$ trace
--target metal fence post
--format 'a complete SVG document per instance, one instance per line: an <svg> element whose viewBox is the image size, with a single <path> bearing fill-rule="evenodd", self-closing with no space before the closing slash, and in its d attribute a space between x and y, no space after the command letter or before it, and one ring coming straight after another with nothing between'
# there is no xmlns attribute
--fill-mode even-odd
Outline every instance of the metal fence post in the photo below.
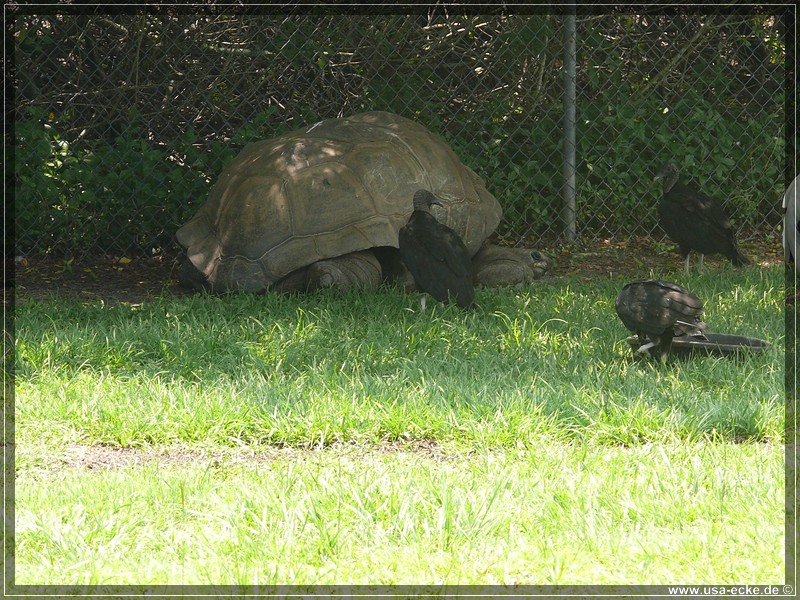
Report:
<svg viewBox="0 0 800 600"><path fill-rule="evenodd" d="M567 7L567 13L564 19L564 96L563 100L564 114L564 142L562 200L562 206L561 215L564 228L562 233L568 242L576 239L576 142L575 138L576 132L576 26L575 5L570 3Z"/></svg>

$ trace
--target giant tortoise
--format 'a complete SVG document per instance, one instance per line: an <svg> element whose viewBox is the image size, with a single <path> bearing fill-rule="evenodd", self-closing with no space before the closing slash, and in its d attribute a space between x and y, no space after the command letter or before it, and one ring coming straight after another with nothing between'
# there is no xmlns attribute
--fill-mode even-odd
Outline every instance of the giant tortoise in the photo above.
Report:
<svg viewBox="0 0 800 600"><path fill-rule="evenodd" d="M210 192L207 202L177 232L177 241L186 249L181 276L183 283L217 292L233 291L305 291L327 286L346 290L354 286L372 287L404 273L398 252L398 232L410 217L414 192L425 188L439 199L435 217L460 235L480 269L476 269L478 285L518 285L543 275L550 261L536 250L483 245L501 219L501 206L486 188L481 178L463 164L444 142L417 123L390 113L377 111L330 119L279 137L247 145L222 174Z"/></svg>

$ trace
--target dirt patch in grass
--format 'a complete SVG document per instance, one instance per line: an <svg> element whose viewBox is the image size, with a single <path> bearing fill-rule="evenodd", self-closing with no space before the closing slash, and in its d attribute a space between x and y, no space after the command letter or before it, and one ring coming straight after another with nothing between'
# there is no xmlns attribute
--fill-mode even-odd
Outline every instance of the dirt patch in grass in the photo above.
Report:
<svg viewBox="0 0 800 600"><path fill-rule="evenodd" d="M291 454L295 450L274 448L259 450L224 450L218 449L210 450L179 447L118 447L114 446L69 444L65 449L64 454L55 461L62 467L93 471L143 466L155 462L162 466L184 466L195 465L212 467L223 464L231 466L239 464L256 465L268 463Z"/></svg>
<svg viewBox="0 0 800 600"><path fill-rule="evenodd" d="M292 460L308 458L319 453L329 453L354 460L363 460L370 456L401 454L411 454L434 460L456 460L463 455L447 451L437 440L415 440L411 441L388 441L377 445L352 443L339 443L321 447L294 447L258 446L239 448L217 448L212 449L183 447L122 447L99 445L68 444L61 455L51 456L49 461L38 469L39 473L60 471L65 468L92 471L97 471L146 466L155 462L161 467L176 467L199 466L207 468L235 467L254 468L279 460Z"/></svg>
<svg viewBox="0 0 800 600"><path fill-rule="evenodd" d="M89 301L102 301L109 304L122 302L134 304L162 296L184 296L193 293L179 284L175 257L162 257L131 259L119 257L79 261L75 260L22 258L6 265L7 280L4 289L4 303L8 304L13 296L16 302L24 302L27 298L46 299L55 295L77 297ZM605 239L551 247L529 244L540 249L554 261L553 269L544 277L551 279L567 276L575 276L586 279L617 277L644 277L652 273L661 278L678 277L684 264L670 242L645 236L632 236L622 240ZM768 266L781 263L783 259L779 234L751 236L740 243L741 250L750 257L756 266ZM707 256L705 262L706 269L718 269L728 261L722 256ZM692 255L692 264L696 264L696 256Z"/></svg>
<svg viewBox="0 0 800 600"><path fill-rule="evenodd" d="M104 258L80 261L68 261L56 259L23 259L15 261L12 284L16 302L23 302L29 298L42 300L60 296L78 297L87 301L101 301L112 304L121 302L135 304L164 295L171 296L187 295L191 292L178 283L175 261L164 257L129 259L120 258Z"/></svg>

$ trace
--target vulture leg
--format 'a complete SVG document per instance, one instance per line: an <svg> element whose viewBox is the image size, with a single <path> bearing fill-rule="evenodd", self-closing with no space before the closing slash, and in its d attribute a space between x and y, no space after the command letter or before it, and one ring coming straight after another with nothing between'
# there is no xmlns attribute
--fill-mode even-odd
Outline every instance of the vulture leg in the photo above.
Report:
<svg viewBox="0 0 800 600"><path fill-rule="evenodd" d="M704 254L702 253L700 253L698 264L698 272L701 272L703 268L703 264Z"/></svg>
<svg viewBox="0 0 800 600"><path fill-rule="evenodd" d="M684 270L686 274L689 274L690 270L690 253L687 253L685 260L685 263Z"/></svg>
<svg viewBox="0 0 800 600"><path fill-rule="evenodd" d="M658 341L658 345L656 347L657 356L662 363L666 362L667 356L670 350L673 336L673 331L667 330L660 337Z"/></svg>
<svg viewBox="0 0 800 600"><path fill-rule="evenodd" d="M650 341L650 342L641 346L636 350L636 354L647 354L650 348L654 347L656 344L656 342Z"/></svg>

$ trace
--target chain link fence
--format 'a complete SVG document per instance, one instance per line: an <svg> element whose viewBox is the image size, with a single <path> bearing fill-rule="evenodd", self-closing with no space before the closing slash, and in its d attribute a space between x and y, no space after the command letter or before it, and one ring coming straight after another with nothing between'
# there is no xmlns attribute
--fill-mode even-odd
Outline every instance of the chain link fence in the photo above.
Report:
<svg viewBox="0 0 800 600"><path fill-rule="evenodd" d="M174 231L200 207L218 174L246 143L272 137L326 118L382 109L416 120L445 139L465 163L482 176L505 210L497 236L505 243L546 247L567 241L563 220L565 17L560 15L447 15L442 8L429 14L362 16L321 11L318 15L220 14L213 9L190 15L173 8L148 7L131 14L87 15L60 6L58 14L40 14L32 7L6 5L7 34L13 41L15 208L15 253L26 255L137 255L175 252ZM722 201L742 237L777 235L784 182L786 107L785 28L795 17L778 14L581 15L576 18L575 234L583 239L661 236L655 208L662 189L651 179L662 163L670 159L681 167L682 178Z"/></svg>

